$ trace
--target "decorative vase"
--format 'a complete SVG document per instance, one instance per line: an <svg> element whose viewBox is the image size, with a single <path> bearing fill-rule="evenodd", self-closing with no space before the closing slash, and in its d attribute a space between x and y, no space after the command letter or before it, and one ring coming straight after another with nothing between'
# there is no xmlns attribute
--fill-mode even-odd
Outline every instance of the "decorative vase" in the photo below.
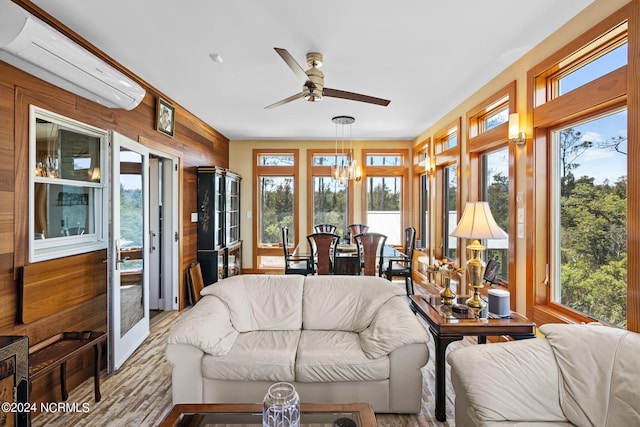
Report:
<svg viewBox="0 0 640 427"><path fill-rule="evenodd" d="M451 290L451 278L442 276L442 282L444 287L440 293L442 304L448 305L452 305L457 295Z"/></svg>
<svg viewBox="0 0 640 427"><path fill-rule="evenodd" d="M272 385L265 396L263 402L263 427L300 427L300 402L299 397L293 385L286 382L279 382Z"/></svg>

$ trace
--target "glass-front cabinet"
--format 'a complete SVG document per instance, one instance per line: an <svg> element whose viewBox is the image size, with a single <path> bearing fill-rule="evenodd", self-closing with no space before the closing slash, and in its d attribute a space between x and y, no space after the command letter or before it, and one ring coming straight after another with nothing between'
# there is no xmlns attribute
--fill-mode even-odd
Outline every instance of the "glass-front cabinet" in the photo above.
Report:
<svg viewBox="0 0 640 427"><path fill-rule="evenodd" d="M225 178L225 199L226 203L225 206L226 212L225 216L226 226L226 242L227 246L239 242L240 238L240 178L237 174L227 171Z"/></svg>
<svg viewBox="0 0 640 427"><path fill-rule="evenodd" d="M220 279L240 274L241 268L240 213L240 183L241 177L237 174L222 168L211 166L197 168L198 194L198 257L205 285L217 282Z"/></svg>

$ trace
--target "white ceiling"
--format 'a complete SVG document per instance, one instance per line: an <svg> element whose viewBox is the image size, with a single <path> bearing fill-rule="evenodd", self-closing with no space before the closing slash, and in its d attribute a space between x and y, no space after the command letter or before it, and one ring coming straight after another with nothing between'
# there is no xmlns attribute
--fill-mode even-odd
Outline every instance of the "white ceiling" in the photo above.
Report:
<svg viewBox="0 0 640 427"><path fill-rule="evenodd" d="M335 139L335 128L330 119L337 115L353 115L356 119L352 129L354 139L413 139L522 55L590 4L594 0L439 0L325 0L321 1L293 0L109 0L31 0L37 5L179 104L230 139ZM392 100L388 107L332 98L313 103L300 99L274 109L264 107L301 91L297 78L275 51L274 47L286 48L306 70L306 52L317 51L324 55L325 86ZM217 64L209 58L210 53L219 53L225 62Z"/></svg>

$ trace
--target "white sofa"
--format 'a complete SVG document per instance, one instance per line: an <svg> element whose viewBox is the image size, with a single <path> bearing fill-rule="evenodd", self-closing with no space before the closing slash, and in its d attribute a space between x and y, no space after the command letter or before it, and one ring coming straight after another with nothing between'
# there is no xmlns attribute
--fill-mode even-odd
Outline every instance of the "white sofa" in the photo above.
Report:
<svg viewBox="0 0 640 427"><path fill-rule="evenodd" d="M455 394L455 419L457 427L480 426L574 426L607 427L640 426L640 334L602 325L546 324L538 329L546 337L521 341L465 347L451 352L448 357Z"/></svg>
<svg viewBox="0 0 640 427"><path fill-rule="evenodd" d="M421 407L422 387L421 368L428 362L427 333L410 309L403 289L380 277L356 276L239 275L208 286L200 293L204 296L194 307L181 314L169 335L166 356L172 367L172 389L173 403L228 403L261 402L270 385L278 381L289 381L296 387L302 402L326 403L369 402L376 412L395 413L418 413Z"/></svg>

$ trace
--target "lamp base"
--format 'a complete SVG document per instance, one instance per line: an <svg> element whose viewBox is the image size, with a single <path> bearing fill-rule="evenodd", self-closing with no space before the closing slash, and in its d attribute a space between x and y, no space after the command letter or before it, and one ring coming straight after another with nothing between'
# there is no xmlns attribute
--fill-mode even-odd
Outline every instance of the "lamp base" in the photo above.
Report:
<svg viewBox="0 0 640 427"><path fill-rule="evenodd" d="M483 285L479 286L474 286L474 292L471 298L470 298L466 301L466 305L471 308L473 308L479 310L483 310L486 306L487 305L485 301L480 297L479 290L482 286Z"/></svg>
<svg viewBox="0 0 640 427"><path fill-rule="evenodd" d="M483 287L482 281L486 264L480 259L480 252L485 249L478 240L475 240L472 245L467 246L467 249L471 250L472 256L467 263L467 270L469 278L469 284L474 290L473 296L467 300L466 304L471 308L482 310L486 306L486 302L480 298L479 289Z"/></svg>

